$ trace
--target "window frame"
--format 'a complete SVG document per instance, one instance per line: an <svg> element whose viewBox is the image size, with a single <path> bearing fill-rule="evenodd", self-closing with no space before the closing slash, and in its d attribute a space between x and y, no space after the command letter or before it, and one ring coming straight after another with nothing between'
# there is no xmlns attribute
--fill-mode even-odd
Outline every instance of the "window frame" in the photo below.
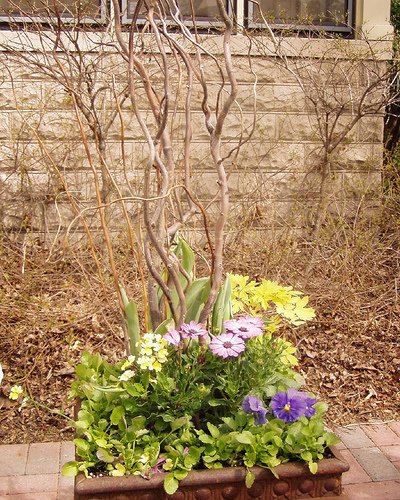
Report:
<svg viewBox="0 0 400 500"><path fill-rule="evenodd" d="M30 16L8 15L2 14L0 9L0 23L27 23L34 22L32 23L43 21L43 18L40 16ZM101 13L99 17L93 18L85 18L80 21L85 24L101 23L105 20L111 0L96 0L100 5ZM67 22L70 20L73 20L73 16L61 16L61 19ZM49 22L54 21L58 18L54 17L49 17L48 20Z"/></svg>
<svg viewBox="0 0 400 500"><path fill-rule="evenodd" d="M283 23L271 23L271 28L275 30L284 30L289 28L296 32L307 31L313 30L317 32L320 31L348 34L348 35L352 33L354 29L355 15L355 6L356 0L345 0L347 3L348 20L346 25L338 26L331 24L313 24L307 25ZM256 23L251 21L253 13L257 6L251 1L245 1L246 12L245 16L247 20L247 27L255 29L261 29L265 28L265 23Z"/></svg>

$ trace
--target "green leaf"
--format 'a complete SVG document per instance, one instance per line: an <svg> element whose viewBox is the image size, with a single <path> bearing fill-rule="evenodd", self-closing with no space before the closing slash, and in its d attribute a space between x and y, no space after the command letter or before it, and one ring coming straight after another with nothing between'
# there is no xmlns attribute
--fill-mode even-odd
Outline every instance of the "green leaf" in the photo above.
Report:
<svg viewBox="0 0 400 500"><path fill-rule="evenodd" d="M178 429L182 427L188 423L188 418L186 417L180 417L180 418L173 420L170 425L171 425L171 429L174 430Z"/></svg>
<svg viewBox="0 0 400 500"><path fill-rule="evenodd" d="M192 249L188 243L183 238L179 236L178 239L178 243L175 249L175 254L181 258L181 264L187 274L191 275L192 274L195 261L195 255Z"/></svg>
<svg viewBox="0 0 400 500"><path fill-rule="evenodd" d="M251 488L255 480L255 475L249 470L246 471L245 483L247 488Z"/></svg>
<svg viewBox="0 0 400 500"><path fill-rule="evenodd" d="M214 442L211 436L210 436L206 434L200 434L199 437L199 439L202 443L207 444L212 444Z"/></svg>
<svg viewBox="0 0 400 500"><path fill-rule="evenodd" d="M118 425L120 421L125 414L125 410L124 407L120 406L118 406L114 408L110 416L110 421L112 425Z"/></svg>
<svg viewBox="0 0 400 500"><path fill-rule="evenodd" d="M78 451L86 452L89 451L90 447L89 443L85 440L80 438L75 438L73 441Z"/></svg>
<svg viewBox="0 0 400 500"><path fill-rule="evenodd" d="M186 296L187 314L186 312L185 321L187 322L194 321L198 321L198 319L210 292L210 280L207 276L193 281Z"/></svg>
<svg viewBox="0 0 400 500"><path fill-rule="evenodd" d="M211 326L211 331L214 333L220 333L223 329L223 322L232 318L232 311L231 284L229 274L226 278L225 283L221 286L216 299L213 309L212 313Z"/></svg>
<svg viewBox="0 0 400 500"><path fill-rule="evenodd" d="M170 495L174 494L177 490L179 486L179 483L172 472L171 472L167 474L166 475L164 479L164 488L166 493Z"/></svg>
<svg viewBox="0 0 400 500"><path fill-rule="evenodd" d="M301 457L304 461L308 462L312 461L312 456L311 452L307 451L305 451L301 453Z"/></svg>
<svg viewBox="0 0 400 500"><path fill-rule="evenodd" d="M220 399L221 400L215 399L211 399L208 401L208 405L212 407L222 406L220 405L224 404L224 400Z"/></svg>
<svg viewBox="0 0 400 500"><path fill-rule="evenodd" d="M70 461L65 463L62 467L61 472L63 476L70 477L74 477L78 474L79 470L78 466L78 462L74 461Z"/></svg>
<svg viewBox="0 0 400 500"><path fill-rule="evenodd" d="M253 434L249 431L243 431L235 436L236 439L239 443L244 444L254 445L255 443L255 438Z"/></svg>
<svg viewBox="0 0 400 500"><path fill-rule="evenodd" d="M154 332L155 334L159 334L162 335L168 332L174 328L175 326L175 324L172 318L168 318L165 320L158 326Z"/></svg>
<svg viewBox="0 0 400 500"><path fill-rule="evenodd" d="M115 465L115 469L109 472L110 475L116 477L122 477L125 475L126 471L126 470L123 464L118 463Z"/></svg>
<svg viewBox="0 0 400 500"><path fill-rule="evenodd" d="M173 473L175 478L179 481L180 481L186 478L188 474L189 471L185 470L175 470Z"/></svg>
<svg viewBox="0 0 400 500"><path fill-rule="evenodd" d="M217 427L211 423L209 422L207 422L207 426L209 431L213 438L218 438L220 435L220 433Z"/></svg>
<svg viewBox="0 0 400 500"><path fill-rule="evenodd" d="M140 352L140 329L138 313L136 304L130 301L125 307L125 315L127 326L128 335L130 340L130 344L131 352L134 356L138 356Z"/></svg>
<svg viewBox="0 0 400 500"><path fill-rule="evenodd" d="M96 445L101 448L107 448L109 446L106 440L107 439L101 438L95 440Z"/></svg>
<svg viewBox="0 0 400 500"><path fill-rule="evenodd" d="M115 457L109 453L106 449L102 448L99 448L96 453L97 458L101 461L105 462L106 463L113 463L115 459Z"/></svg>
<svg viewBox="0 0 400 500"><path fill-rule="evenodd" d="M122 285L119 285L119 288L121 295L122 300L125 307L129 304L129 300L126 291Z"/></svg>
<svg viewBox="0 0 400 500"><path fill-rule="evenodd" d="M310 462L309 464L308 462L309 469L312 474L316 474L318 470L318 464L315 462Z"/></svg>
<svg viewBox="0 0 400 500"><path fill-rule="evenodd" d="M146 425L146 418L143 416L135 416L131 421L130 428L131 428L136 431L140 430L145 429Z"/></svg>

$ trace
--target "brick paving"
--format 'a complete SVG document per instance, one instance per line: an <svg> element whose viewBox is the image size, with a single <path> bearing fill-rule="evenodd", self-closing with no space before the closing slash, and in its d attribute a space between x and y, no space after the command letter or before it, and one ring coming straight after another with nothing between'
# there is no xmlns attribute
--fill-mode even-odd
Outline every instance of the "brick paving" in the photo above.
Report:
<svg viewBox="0 0 400 500"><path fill-rule="evenodd" d="M344 458L350 465L350 470L343 475L344 494L342 500L400 500L400 422L384 423L346 426L334 429L342 441L339 447ZM0 500L73 500L73 479L62 477L59 472L62 464L74 458L74 448L71 442L0 445Z"/></svg>

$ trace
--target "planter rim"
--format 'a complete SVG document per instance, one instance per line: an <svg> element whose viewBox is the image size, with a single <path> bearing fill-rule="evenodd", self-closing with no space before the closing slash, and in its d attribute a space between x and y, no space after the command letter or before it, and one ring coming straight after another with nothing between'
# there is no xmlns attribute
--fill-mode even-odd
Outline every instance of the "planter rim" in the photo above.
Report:
<svg viewBox="0 0 400 500"><path fill-rule="evenodd" d="M129 476L117 477L106 476L104 477L86 478L81 472L75 479L75 492L79 494L96 493L103 493L119 491L127 491L135 489L142 490L150 490L162 488L165 475L162 473L156 474L149 479L133 475ZM333 456L332 458L324 458L318 462L318 470L315 475L311 474L307 465L303 462L287 462L276 467L275 471L280 479L291 478L303 476L314 476L334 474L341 474L349 470L349 466L340 454L340 450L335 446L329 448ZM185 479L181 481L182 487L188 486L209 484L210 480L214 483L224 484L225 483L235 483L244 481L246 473L246 467L229 467L218 469L211 469L195 470L191 471ZM274 475L267 469L257 466L250 469L257 479L261 480L274 479Z"/></svg>

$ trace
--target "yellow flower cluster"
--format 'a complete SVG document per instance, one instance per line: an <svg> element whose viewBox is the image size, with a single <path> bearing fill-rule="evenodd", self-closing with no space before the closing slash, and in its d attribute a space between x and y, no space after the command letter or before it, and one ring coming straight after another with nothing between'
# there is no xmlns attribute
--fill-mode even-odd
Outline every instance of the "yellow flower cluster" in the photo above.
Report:
<svg viewBox="0 0 400 500"><path fill-rule="evenodd" d="M141 369L145 369L157 371L161 371L162 364L166 362L168 353L167 348L166 350L167 342L160 334L146 333L141 339L140 350L140 354L137 360L137 362Z"/></svg>

